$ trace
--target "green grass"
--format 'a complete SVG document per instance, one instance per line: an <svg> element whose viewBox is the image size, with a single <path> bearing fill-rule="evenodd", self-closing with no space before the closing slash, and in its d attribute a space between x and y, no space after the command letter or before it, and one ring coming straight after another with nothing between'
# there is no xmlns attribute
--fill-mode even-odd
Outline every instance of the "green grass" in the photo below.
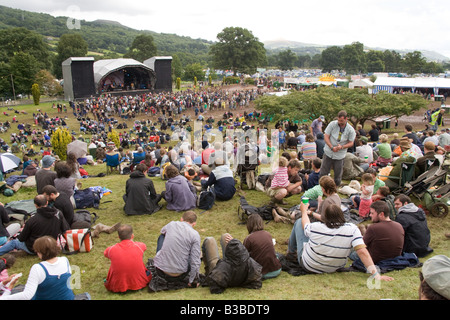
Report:
<svg viewBox="0 0 450 320"><path fill-rule="evenodd" d="M419 269L412 268L388 273L396 280L391 282L383 282L380 289L368 289L366 283L368 276L362 273L339 273L319 275L292 276L283 271L277 278L264 281L261 289L257 290L230 288L220 295L212 295L206 287L156 293L150 293L145 290L123 294L110 293L104 288L103 281L109 269L109 260L103 256L104 250L118 241L117 233L111 234L101 233L99 238L94 240L94 247L91 253L83 253L67 256L71 264L80 268L81 288L75 289L75 293L89 292L94 300L325 300L377 300L381 299L408 300L417 300L418 276ZM126 216L123 211L123 197L127 176L114 174L100 178L81 179L84 188L92 186L101 186L110 189L112 193L103 197L99 210L94 210L99 216L98 222L107 225L112 225L117 222L134 226L135 241L143 242L148 246L144 258L144 262L155 255L156 243L161 227L173 220L179 220L182 214L163 209L150 216ZM222 233L226 232L243 241L247 233L245 225L241 224L237 214L239 199L237 195L231 200L226 202L217 202L211 211L196 210L198 217L196 229L200 234L202 241L209 236L213 236L218 241ZM449 242L443 234L450 231L449 217L441 219L428 216L428 223L431 230L431 247L435 250L433 254L420 261L423 262L435 254L449 254ZM264 225L277 241L276 252L285 253L287 249L285 242L290 235L292 224L277 224L272 221ZM23 272L23 277L19 280L19 284L25 284L31 266L39 261L37 257L18 253L17 262L9 273ZM52 116L57 114L57 109L51 109L51 103L17 107L16 110L27 110L28 115L18 115L19 122L32 122L32 112L39 108ZM0 196L0 202L5 203L16 200L33 198L36 194L35 190L22 188L12 197ZM260 206L268 202L268 197L261 192L244 190L250 204ZM105 163L94 166L84 166L91 176L106 171ZM78 133L79 125L68 109L68 125ZM164 191L165 182L158 178L152 178L157 192ZM299 195L289 198L287 207L295 205L299 202ZM9 142L9 134L18 130L15 124L12 129L0 136ZM10 117L0 116L0 121L11 120L13 112L9 111Z"/></svg>

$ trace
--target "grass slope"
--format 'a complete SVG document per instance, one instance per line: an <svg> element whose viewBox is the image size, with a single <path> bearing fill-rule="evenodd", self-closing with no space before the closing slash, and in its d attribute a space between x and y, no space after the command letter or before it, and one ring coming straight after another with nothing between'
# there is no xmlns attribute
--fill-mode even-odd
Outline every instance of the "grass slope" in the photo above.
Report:
<svg viewBox="0 0 450 320"><path fill-rule="evenodd" d="M358 273L339 273L319 275L292 276L283 271L277 278L264 281L261 290L234 288L227 289L222 295L211 295L208 288L187 289L149 294L146 289L140 291L123 294L110 293L104 288L103 281L106 277L109 267L109 260L103 256L104 250L118 241L117 233L111 234L101 233L99 238L94 240L93 252L67 256L75 272L79 272L80 286L75 289L76 293L89 292L94 300L367 300L391 299L396 300L417 300L417 290L419 283L418 275L419 269L408 269L389 273L396 281L381 283L380 289L369 289L367 285L368 274ZM143 242L148 246L144 258L144 262L155 255L156 243L161 227L173 220L179 220L182 214L169 211L164 208L151 216L126 216L123 211L123 197L127 176L114 174L100 178L81 179L83 187L100 186L110 189L112 193L103 197L99 210L94 210L99 216L98 223L109 225L119 222L134 226L135 241ZM243 241L247 233L245 225L241 224L237 214L239 199L237 194L232 200L225 202L217 202L211 211L196 210L198 217L197 228L203 242L205 237L212 236L218 241L222 233L226 232ZM431 247L435 250L433 254L420 261L422 262L436 254L449 254L449 243L443 234L450 231L449 217L442 219L428 216L428 223L431 230ZM272 221L267 223L264 228L277 240L276 251L284 254L287 249L286 241L290 234L292 226L287 224L277 224ZM23 277L19 280L19 284L25 284L31 266L39 261L37 257L18 253L18 260L9 273L23 272ZM52 116L57 116L57 111L51 107L51 102L37 106L32 105L16 107L15 110L24 110L29 113L17 115L18 122L33 123L32 114L38 108ZM5 203L16 200L33 198L36 194L36 190L23 188L11 197L0 196L0 202ZM260 206L268 202L268 198L265 194L252 190L245 190L247 200L253 205ZM85 167L91 176L106 171L105 164ZM67 116L70 129L79 130L79 125L69 110ZM158 178L152 178L158 193L165 189L165 182ZM9 141L9 135L13 132L17 132L17 126L13 125L9 131L0 135L4 140ZM298 204L300 196L295 196L288 199L288 207ZM8 117L0 114L0 121L12 120L12 110Z"/></svg>

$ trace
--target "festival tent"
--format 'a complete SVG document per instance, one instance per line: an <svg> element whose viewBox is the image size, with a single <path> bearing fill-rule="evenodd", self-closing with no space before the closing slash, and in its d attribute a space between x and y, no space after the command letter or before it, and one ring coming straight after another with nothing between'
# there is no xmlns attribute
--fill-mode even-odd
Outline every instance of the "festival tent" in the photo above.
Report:
<svg viewBox="0 0 450 320"><path fill-rule="evenodd" d="M410 90L414 92L418 89L429 89L433 90L434 95L438 95L440 90L446 89L450 89L450 79L448 78L425 77L409 78L387 77L381 77L376 80L374 84L374 88L373 93L376 93L380 91L386 91L393 94L395 88L399 88L403 90Z"/></svg>
<svg viewBox="0 0 450 320"><path fill-rule="evenodd" d="M375 84L369 79L358 79L351 82L350 81L349 88L368 88L373 86Z"/></svg>

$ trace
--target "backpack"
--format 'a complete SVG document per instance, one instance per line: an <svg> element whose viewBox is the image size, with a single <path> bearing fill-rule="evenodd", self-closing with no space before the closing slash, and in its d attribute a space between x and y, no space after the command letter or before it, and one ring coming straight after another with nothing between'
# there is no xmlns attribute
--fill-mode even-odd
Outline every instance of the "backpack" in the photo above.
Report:
<svg viewBox="0 0 450 320"><path fill-rule="evenodd" d="M77 229L90 228L95 222L98 218L97 214L95 212L91 212L87 210L78 210L74 212L74 214L73 221L71 227L73 229Z"/></svg>
<svg viewBox="0 0 450 320"><path fill-rule="evenodd" d="M200 209L207 210L211 209L214 204L215 200L215 194L212 190L208 188L208 190L205 190L201 191L197 199L197 207Z"/></svg>
<svg viewBox="0 0 450 320"><path fill-rule="evenodd" d="M154 177L158 174L160 173L160 168L158 167L150 167L147 172L147 175L150 177Z"/></svg>
<svg viewBox="0 0 450 320"><path fill-rule="evenodd" d="M397 209L395 207L394 203L394 199L395 199L393 195L388 195L384 200L388 206L389 208L389 218L394 221L396 220L397 213Z"/></svg>
<svg viewBox="0 0 450 320"><path fill-rule="evenodd" d="M272 210L274 207L269 205L265 205L261 207L256 207L249 204L245 198L245 197L241 196L240 200L240 204L238 208L238 216L241 221L246 221L249 215L254 214L259 214L263 220L269 221L274 219L273 218Z"/></svg>
<svg viewBox="0 0 450 320"><path fill-rule="evenodd" d="M75 202L76 206L76 209L94 208L98 209L100 204L100 196L99 192L94 191L89 188L85 188L87 189L79 190L75 190L74 195Z"/></svg>
<svg viewBox="0 0 450 320"><path fill-rule="evenodd" d="M170 162L166 162L166 163L162 165L160 171L161 175L161 179L164 180L168 180L166 173L166 171L167 167L171 164Z"/></svg>

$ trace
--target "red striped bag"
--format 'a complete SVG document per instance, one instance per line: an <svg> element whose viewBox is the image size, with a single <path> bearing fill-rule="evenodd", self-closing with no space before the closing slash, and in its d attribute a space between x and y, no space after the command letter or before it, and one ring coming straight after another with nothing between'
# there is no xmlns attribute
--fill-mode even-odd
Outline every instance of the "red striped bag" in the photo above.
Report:
<svg viewBox="0 0 450 320"><path fill-rule="evenodd" d="M65 234L67 253L90 252L93 247L93 243L90 229L86 228L84 229L75 229L67 230Z"/></svg>

